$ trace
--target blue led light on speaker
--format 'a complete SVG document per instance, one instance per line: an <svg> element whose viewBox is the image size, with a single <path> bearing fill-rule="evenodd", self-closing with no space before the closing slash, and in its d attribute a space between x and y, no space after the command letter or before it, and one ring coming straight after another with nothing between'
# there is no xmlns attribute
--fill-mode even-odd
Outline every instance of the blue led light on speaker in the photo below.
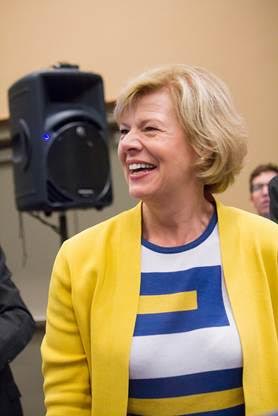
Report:
<svg viewBox="0 0 278 416"><path fill-rule="evenodd" d="M42 135L42 139L45 141L48 141L51 137L49 133L45 133Z"/></svg>

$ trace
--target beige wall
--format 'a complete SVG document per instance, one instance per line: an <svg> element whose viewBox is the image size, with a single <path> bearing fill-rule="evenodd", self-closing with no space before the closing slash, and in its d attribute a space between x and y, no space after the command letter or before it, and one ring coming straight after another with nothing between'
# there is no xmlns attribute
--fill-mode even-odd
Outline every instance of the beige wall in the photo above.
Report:
<svg viewBox="0 0 278 416"><path fill-rule="evenodd" d="M229 85L237 105L247 122L249 130L249 154L246 161L246 166L235 184L220 198L226 202L252 211L248 196L248 172L258 163L266 161L277 162L278 144L278 118L276 114L278 106L278 60L277 49L278 27L278 0L272 0L119 0L78 0L10 0L1 4L0 37L1 68L0 89L0 118L8 117L7 89L17 79L34 70L47 67L59 61L67 61L79 64L82 69L100 73L104 78L107 101L115 99L122 84L131 76L150 66L172 62L184 62L206 67L224 79ZM34 263L30 270L22 267L17 215L14 205L11 165L0 169L1 199L1 220L0 237L8 253L12 269L18 274L33 282L33 289L42 284L43 300L34 297L26 290L26 298L35 305L35 310L40 310L39 304L44 306L48 281L43 278L48 275L53 258L59 244L59 239L51 230L26 216L25 225L29 263ZM115 152L112 152L115 201L113 205L99 214L92 210L80 212L81 229L132 204L123 183Z"/></svg>

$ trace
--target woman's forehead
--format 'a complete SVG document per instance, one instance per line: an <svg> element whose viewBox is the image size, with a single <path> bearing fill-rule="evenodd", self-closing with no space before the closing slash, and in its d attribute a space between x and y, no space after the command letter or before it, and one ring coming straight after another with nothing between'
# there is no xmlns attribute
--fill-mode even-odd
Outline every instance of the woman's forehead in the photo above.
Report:
<svg viewBox="0 0 278 416"><path fill-rule="evenodd" d="M161 89L156 91L148 92L144 94L133 98L133 100L126 105L120 115L120 119L124 118L127 116L138 112L143 113L162 113L166 111L170 111L173 110L173 104L171 96L167 89Z"/></svg>

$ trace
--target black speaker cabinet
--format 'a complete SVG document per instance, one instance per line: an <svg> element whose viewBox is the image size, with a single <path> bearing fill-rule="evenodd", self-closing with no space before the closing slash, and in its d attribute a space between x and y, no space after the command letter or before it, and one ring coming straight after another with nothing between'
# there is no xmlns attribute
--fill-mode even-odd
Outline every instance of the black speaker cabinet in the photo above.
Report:
<svg viewBox="0 0 278 416"><path fill-rule="evenodd" d="M12 141L14 179L16 204L19 211L41 210L47 212L79 208L85 208L94 207L98 209L110 204L112 200L112 190L108 143L106 114L102 78L97 73L83 72L75 68L65 68L61 67L32 73L15 82L9 89L8 93L10 116L10 125Z"/></svg>
<svg viewBox="0 0 278 416"><path fill-rule="evenodd" d="M269 183L269 187L270 205L270 218L274 221L278 223L278 175L274 177L273 177Z"/></svg>

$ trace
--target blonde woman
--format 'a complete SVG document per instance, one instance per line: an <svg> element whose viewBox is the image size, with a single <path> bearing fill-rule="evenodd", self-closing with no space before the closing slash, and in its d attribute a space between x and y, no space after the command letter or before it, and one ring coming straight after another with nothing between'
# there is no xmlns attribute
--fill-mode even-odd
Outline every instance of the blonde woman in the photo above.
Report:
<svg viewBox="0 0 278 416"><path fill-rule="evenodd" d="M60 250L55 262L50 286L46 333L42 347L45 399L48 416L124 416L128 415L155 416L193 415L198 416L257 416L278 409L278 350L277 333L278 283L277 260L278 226L271 221L235 208L222 205L213 195L226 189L240 170L246 153L245 131L242 120L234 108L225 84L206 70L185 65L173 65L147 71L127 84L117 100L115 115L120 131L118 154L131 196L139 200L137 206L83 232L66 241Z"/></svg>

